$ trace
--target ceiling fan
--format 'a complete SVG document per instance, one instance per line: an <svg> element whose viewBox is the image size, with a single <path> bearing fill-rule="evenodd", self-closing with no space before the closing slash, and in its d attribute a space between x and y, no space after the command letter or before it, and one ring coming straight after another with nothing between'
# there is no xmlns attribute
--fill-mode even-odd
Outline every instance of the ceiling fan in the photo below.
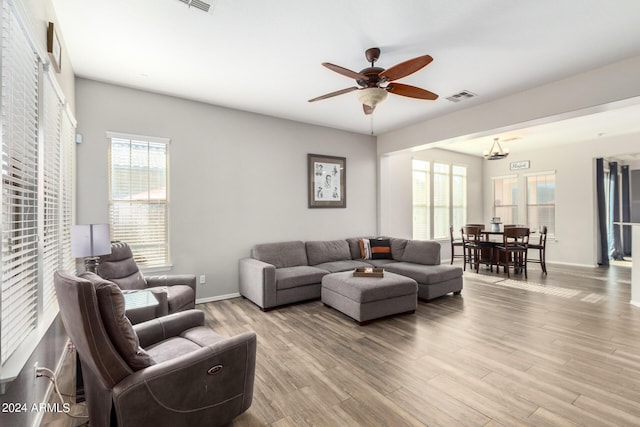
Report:
<svg viewBox="0 0 640 427"><path fill-rule="evenodd" d="M347 77L355 79L358 85L333 92L311 99L307 102L314 102L358 90L358 99L363 105L364 114L372 114L377 104L385 99L388 92L407 97L430 100L436 100L438 95L422 88L394 82L397 80L407 76L421 69L431 63L433 59L430 55L421 56L408 60L386 69L374 66L380 55L380 49L375 47L366 49L365 56L371 66L357 72L324 61L322 65L331 70Z"/></svg>

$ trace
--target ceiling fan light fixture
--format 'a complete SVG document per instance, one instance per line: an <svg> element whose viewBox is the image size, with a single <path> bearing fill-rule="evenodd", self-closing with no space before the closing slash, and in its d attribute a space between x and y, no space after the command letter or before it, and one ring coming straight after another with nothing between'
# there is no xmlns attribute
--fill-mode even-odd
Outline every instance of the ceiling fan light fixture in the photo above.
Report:
<svg viewBox="0 0 640 427"><path fill-rule="evenodd" d="M509 154L509 149L503 150L499 142L499 138L494 138L494 140L490 150L485 150L482 155L488 160L496 160L506 158Z"/></svg>
<svg viewBox="0 0 640 427"><path fill-rule="evenodd" d="M370 87L368 88L360 89L357 94L358 99L361 103L370 107L375 108L377 104L385 100L387 96L387 91L384 89L376 87Z"/></svg>

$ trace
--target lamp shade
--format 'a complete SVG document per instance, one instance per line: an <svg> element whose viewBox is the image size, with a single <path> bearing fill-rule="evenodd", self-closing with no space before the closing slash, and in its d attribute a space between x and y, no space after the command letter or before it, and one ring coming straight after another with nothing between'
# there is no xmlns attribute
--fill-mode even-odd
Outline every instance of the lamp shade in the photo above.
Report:
<svg viewBox="0 0 640 427"><path fill-rule="evenodd" d="M110 234L109 224L89 224L87 225L74 225L71 229L71 248L72 256L77 258L84 257L95 257L111 253Z"/></svg>

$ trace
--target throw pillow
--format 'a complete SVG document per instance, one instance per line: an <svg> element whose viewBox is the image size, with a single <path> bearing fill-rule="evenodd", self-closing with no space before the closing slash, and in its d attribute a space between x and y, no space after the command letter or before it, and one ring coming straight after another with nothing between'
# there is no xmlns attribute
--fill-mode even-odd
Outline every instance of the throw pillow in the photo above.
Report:
<svg viewBox="0 0 640 427"><path fill-rule="evenodd" d="M389 239L374 239L370 240L371 252L371 259L393 259L391 251L391 245Z"/></svg>
<svg viewBox="0 0 640 427"><path fill-rule="evenodd" d="M99 309L105 329L114 346L120 355L131 368L135 371L151 366L155 363L151 356L143 349L139 345L139 340L129 320L125 315L125 301L122 292L118 286L112 282L108 281L93 273L85 272L78 276L90 281L94 285Z"/></svg>
<svg viewBox="0 0 640 427"><path fill-rule="evenodd" d="M371 259L371 247L370 240L368 239L360 239L359 242L361 254L361 259Z"/></svg>

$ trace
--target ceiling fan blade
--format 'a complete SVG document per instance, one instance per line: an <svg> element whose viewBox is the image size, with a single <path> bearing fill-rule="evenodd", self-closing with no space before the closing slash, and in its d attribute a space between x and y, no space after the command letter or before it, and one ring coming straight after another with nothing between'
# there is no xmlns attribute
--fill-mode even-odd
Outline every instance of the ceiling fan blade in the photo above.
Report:
<svg viewBox="0 0 640 427"><path fill-rule="evenodd" d="M430 91L413 86L394 82L387 86L387 91L397 95L421 99L432 100L436 100L438 97L438 95Z"/></svg>
<svg viewBox="0 0 640 427"><path fill-rule="evenodd" d="M366 116L372 114L375 109L375 107L371 107L365 104L363 104L363 110Z"/></svg>
<svg viewBox="0 0 640 427"><path fill-rule="evenodd" d="M322 65L331 70L347 77L352 78L356 80L365 80L365 81L369 80L369 77L365 75L339 66L331 63L323 62Z"/></svg>
<svg viewBox="0 0 640 427"><path fill-rule="evenodd" d="M349 87L351 88L347 88L333 92L308 100L308 102L313 102L325 99L336 96L354 91L358 89L357 87Z"/></svg>
<svg viewBox="0 0 640 427"><path fill-rule="evenodd" d="M389 68L380 73L379 76L389 81L391 81L399 79L409 75L421 69L433 61L433 58L429 55L426 55L418 57L403 62Z"/></svg>

